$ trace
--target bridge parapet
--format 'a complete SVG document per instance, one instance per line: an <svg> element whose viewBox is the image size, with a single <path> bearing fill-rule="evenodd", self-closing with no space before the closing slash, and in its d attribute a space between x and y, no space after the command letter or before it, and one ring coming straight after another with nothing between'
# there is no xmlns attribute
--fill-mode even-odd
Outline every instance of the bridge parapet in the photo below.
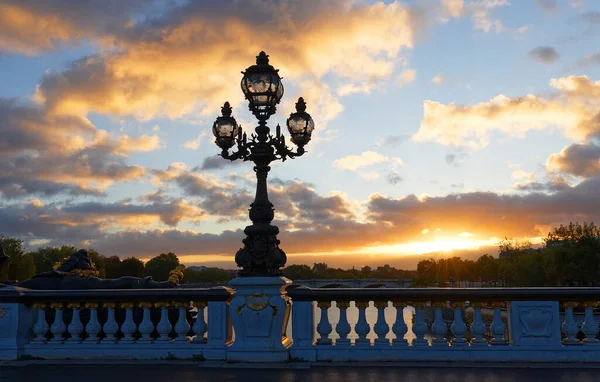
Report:
<svg viewBox="0 0 600 382"><path fill-rule="evenodd" d="M0 288L0 359L16 359L20 357L105 359L114 357L144 359L168 358L255 361L252 353L260 353L263 361L301 360L308 361L357 361L376 360L526 362L600 362L597 313L600 288L328 288L284 287L268 293L269 280L264 280L264 285L249 286L246 294L227 288L191 288L185 289L36 291L12 287ZM270 356L274 337L280 342L277 358ZM292 328L286 332L291 304ZM234 338L231 322L237 325Z"/></svg>

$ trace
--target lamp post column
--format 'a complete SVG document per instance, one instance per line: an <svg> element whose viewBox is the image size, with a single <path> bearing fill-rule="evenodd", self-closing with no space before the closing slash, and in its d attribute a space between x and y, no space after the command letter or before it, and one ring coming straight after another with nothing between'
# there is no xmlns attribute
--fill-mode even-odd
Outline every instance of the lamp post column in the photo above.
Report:
<svg viewBox="0 0 600 382"><path fill-rule="evenodd" d="M243 247L236 252L235 260L240 269L238 276L227 284L237 291L229 306L229 315L235 331L235 342L228 348L227 357L229 361L262 362L284 362L288 360L291 341L286 334L291 305L285 289L292 282L283 276L281 268L286 265L286 253L279 248L278 227L271 224L274 218L274 208L268 197L267 180L271 162L301 156L314 128L314 123L309 114L305 112L305 102L300 98L297 104L297 112L291 114L287 122L292 142L299 146L296 152L288 148L278 126L276 135L272 136L266 122L275 110L283 94L283 87L278 71L269 64L268 56L262 51L257 58L256 64L246 69L241 85L251 110L260 122L248 140L231 115L231 107L227 102L222 109L223 116L217 118L213 127L217 145L222 149L222 157L231 160L241 159L253 162L257 180L255 199L250 206L249 217L252 222L244 231ZM237 142L237 151L230 154L228 150Z"/></svg>

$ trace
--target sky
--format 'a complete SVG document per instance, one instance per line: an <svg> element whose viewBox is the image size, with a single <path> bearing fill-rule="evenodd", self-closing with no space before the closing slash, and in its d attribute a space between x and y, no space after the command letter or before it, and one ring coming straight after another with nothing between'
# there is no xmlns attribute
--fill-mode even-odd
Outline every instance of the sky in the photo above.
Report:
<svg viewBox="0 0 600 382"><path fill-rule="evenodd" d="M251 164L221 159L210 128L225 101L232 103L233 115L248 133L256 126L239 87L242 70L255 63L255 56L263 49L283 78L286 94L268 126L284 125L298 97L303 96L317 127L303 157L272 165L268 187L288 264L323 262L340 267L389 264L409 268L430 255L477 257L484 253L496 254L495 245L505 237L537 243L555 226L573 221L600 222L600 4L593 0L419 0L409 1L319 0L128 0L0 0L0 234L23 239L27 247L70 245L95 249L107 256L150 258L168 250L177 254L183 263L235 268L234 253L240 248L256 183Z"/></svg>

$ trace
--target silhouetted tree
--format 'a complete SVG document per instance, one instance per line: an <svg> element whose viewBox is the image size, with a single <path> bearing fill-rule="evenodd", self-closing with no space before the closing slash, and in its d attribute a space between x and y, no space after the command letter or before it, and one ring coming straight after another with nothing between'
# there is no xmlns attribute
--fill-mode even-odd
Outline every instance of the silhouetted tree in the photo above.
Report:
<svg viewBox="0 0 600 382"><path fill-rule="evenodd" d="M145 266L146 270L146 275L152 276L154 280L159 281L166 281L168 278L169 272L175 268L179 264L179 260L175 254L171 252L167 253L163 253L151 259L147 262Z"/></svg>
<svg viewBox="0 0 600 382"><path fill-rule="evenodd" d="M5 263L0 271L0 281L13 280L24 280L34 275L36 271L34 259L31 255L24 254L23 241L16 238L10 238L0 235L5 254L9 256L7 263Z"/></svg>
<svg viewBox="0 0 600 382"><path fill-rule="evenodd" d="M303 265L290 265L284 268L283 271L284 275L292 280L304 280L313 278L313 273L310 267L307 265L301 264Z"/></svg>
<svg viewBox="0 0 600 382"><path fill-rule="evenodd" d="M142 277L145 276L145 267L144 263L139 259L134 257L130 257L121 261L119 269L119 277L126 276Z"/></svg>

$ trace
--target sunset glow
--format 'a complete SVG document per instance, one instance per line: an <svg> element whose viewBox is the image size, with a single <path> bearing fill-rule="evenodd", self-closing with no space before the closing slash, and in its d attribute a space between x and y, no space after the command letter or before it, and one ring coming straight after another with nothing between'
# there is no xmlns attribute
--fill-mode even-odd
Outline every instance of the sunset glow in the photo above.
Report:
<svg viewBox="0 0 600 382"><path fill-rule="evenodd" d="M276 113L267 121L272 135L279 124L289 147L293 146L285 124L300 96L316 125L302 158L271 164L268 190L282 247L291 262L327 262L331 265L383 264L394 259L411 259L407 267L416 267L416 257L457 255L475 258L484 253L497 254L497 244L505 237L537 243L555 226L573 221L600 221L600 56L598 45L600 1L374 1L370 0L232 1L25 1L0 1L0 235L23 238L28 249L65 245L92 248L107 256L150 258L160 253L174 252L188 265L209 263L235 269L234 256L241 246L256 187L256 175L250 162L223 160L211 129L225 101L230 103L233 117L250 138L256 123L240 88L241 71L254 64L261 49L281 75L286 88Z"/></svg>

